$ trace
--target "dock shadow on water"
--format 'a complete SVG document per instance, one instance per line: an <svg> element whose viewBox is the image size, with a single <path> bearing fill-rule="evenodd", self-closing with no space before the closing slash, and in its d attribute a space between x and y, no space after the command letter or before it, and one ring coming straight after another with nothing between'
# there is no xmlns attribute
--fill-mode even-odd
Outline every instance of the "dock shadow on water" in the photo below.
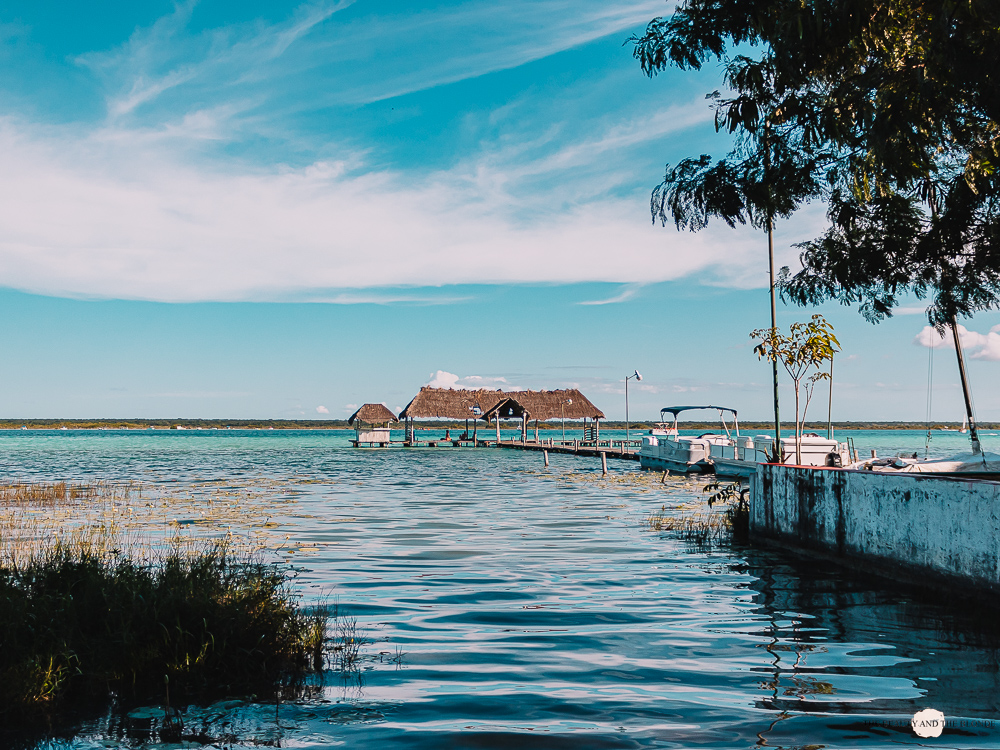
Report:
<svg viewBox="0 0 1000 750"><path fill-rule="evenodd" d="M312 433L199 436L37 436L46 450L25 451L27 437L0 435L0 471L50 481L138 481L152 507L148 528L133 506L135 529L176 533L175 519L209 518L180 528L196 539L231 533L253 539L261 554L289 566L304 606L337 603L338 622L327 627L329 653L322 670L299 692L255 700L243 693L176 705L190 747L616 748L889 747L915 743L909 718L923 707L941 710L948 723L939 745L964 748L1000 747L1000 641L995 623L966 605L956 606L816 561L736 544L700 544L645 523L652 515L705 506L704 480L669 480L617 464L605 478L594 460L555 455L546 469L537 455L500 451L352 451L335 436ZM119 711L80 721L71 730L21 738L21 747L175 747L144 714Z"/></svg>

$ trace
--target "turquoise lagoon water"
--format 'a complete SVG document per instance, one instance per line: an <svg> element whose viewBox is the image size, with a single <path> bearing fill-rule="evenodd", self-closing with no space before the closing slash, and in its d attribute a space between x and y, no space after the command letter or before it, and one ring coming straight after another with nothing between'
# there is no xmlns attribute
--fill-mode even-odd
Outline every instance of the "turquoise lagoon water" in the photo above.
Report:
<svg viewBox="0 0 1000 750"><path fill-rule="evenodd" d="M275 708L234 700L184 709L189 747L508 748L730 748L775 747L878 748L915 744L908 718L925 706L944 711L950 724L942 738L921 741L935 747L1000 748L1000 640L995 619L973 607L939 602L921 591L851 574L825 563L763 549L705 549L645 526L644 518L662 506L701 502L704 480L675 479L663 484L631 462L610 462L611 476L602 480L596 460L554 454L547 469L538 453L489 449L352 450L345 431L10 431L0 433L0 470L5 478L140 481L164 498L188 498L180 516L221 495L246 497L247 523L268 527L283 542L268 549L298 571L297 586L307 602L335 596L340 611L355 618L368 639L358 673L327 673L311 697ZM27 747L160 747L156 737L137 733L114 713ZM875 447L881 455L924 450L923 432L855 432L860 452ZM937 432L931 445L941 456L964 448L963 436ZM1000 448L1000 436L986 436L987 447Z"/></svg>

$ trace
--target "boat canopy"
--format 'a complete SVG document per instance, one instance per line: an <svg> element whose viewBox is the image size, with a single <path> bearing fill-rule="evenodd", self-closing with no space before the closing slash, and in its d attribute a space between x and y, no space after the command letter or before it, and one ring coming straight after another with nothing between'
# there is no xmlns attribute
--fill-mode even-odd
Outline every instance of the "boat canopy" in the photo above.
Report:
<svg viewBox="0 0 1000 750"><path fill-rule="evenodd" d="M675 406L665 407L660 410L661 415L668 413L673 416L673 429L677 430L678 414L689 410L718 410L720 419L727 436L731 434L725 418L725 411L732 414L733 422L736 436L739 437L739 429L737 411L731 408L712 405L687 405L685 406Z"/></svg>
<svg viewBox="0 0 1000 750"><path fill-rule="evenodd" d="M733 417L737 418L737 411L733 408L710 405L705 405L703 406L677 406L665 407L660 410L661 414L666 413L671 413L675 418L681 412L689 410L709 410L707 409L717 410L721 412L727 411L732 413Z"/></svg>

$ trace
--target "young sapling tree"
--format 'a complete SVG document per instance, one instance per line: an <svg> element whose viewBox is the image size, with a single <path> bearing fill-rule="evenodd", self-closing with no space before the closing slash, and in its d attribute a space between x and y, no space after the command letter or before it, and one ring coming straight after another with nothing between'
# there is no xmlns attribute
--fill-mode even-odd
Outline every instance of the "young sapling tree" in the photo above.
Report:
<svg viewBox="0 0 1000 750"><path fill-rule="evenodd" d="M834 333L833 326L820 314L814 314L808 323L796 322L791 325L787 335L776 328L755 329L749 336L758 342L754 349L759 359L782 363L793 382L795 399L795 431L796 463L801 464L801 439L806 410L816 383L830 376L820 368L824 363L830 361L835 353L840 351L840 344ZM800 408L803 389L806 396L805 410ZM814 369L813 375L803 382Z"/></svg>

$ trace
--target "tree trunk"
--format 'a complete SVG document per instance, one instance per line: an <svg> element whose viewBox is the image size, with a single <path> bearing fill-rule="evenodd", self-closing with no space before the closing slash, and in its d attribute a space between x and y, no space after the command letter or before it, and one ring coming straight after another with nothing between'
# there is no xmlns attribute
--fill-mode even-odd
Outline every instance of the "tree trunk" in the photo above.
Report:
<svg viewBox="0 0 1000 750"><path fill-rule="evenodd" d="M800 404L800 382L797 380L794 381L795 397L795 434L796 456L796 464L801 466L801 429L802 425L799 412Z"/></svg>

